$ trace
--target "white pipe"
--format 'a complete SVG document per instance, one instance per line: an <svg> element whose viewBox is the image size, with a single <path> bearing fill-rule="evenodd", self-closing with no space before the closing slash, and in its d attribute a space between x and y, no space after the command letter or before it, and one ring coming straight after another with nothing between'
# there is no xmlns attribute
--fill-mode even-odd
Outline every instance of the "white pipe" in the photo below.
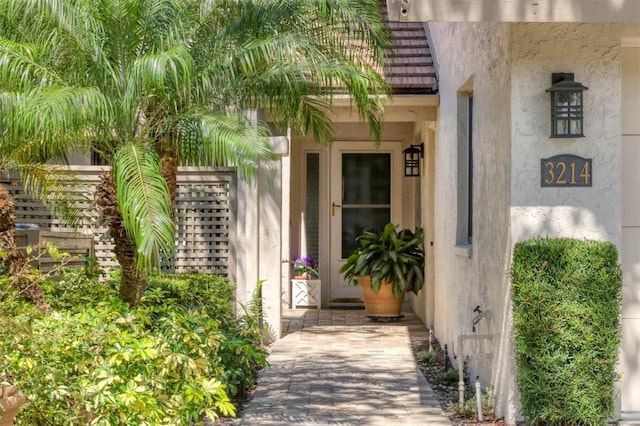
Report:
<svg viewBox="0 0 640 426"><path fill-rule="evenodd" d="M433 347L432 343L433 339L433 328L429 329L429 343L428 350L429 352L433 352Z"/></svg>
<svg viewBox="0 0 640 426"><path fill-rule="evenodd" d="M458 335L458 346L459 356L462 363L462 366L459 361L458 365L459 377L458 387L459 395L459 406L461 410L464 409L464 391L465 387L464 382L464 358L463 341L468 340L492 340L494 335Z"/></svg>
<svg viewBox="0 0 640 426"><path fill-rule="evenodd" d="M475 387L476 392L477 408L477 413L478 421L483 421L482 403L481 398L481 384L479 378L479 376L476 376Z"/></svg>

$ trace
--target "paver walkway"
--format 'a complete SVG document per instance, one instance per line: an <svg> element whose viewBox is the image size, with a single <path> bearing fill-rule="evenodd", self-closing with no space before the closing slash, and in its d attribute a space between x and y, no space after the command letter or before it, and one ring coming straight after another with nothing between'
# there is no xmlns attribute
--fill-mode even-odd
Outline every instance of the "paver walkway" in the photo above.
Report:
<svg viewBox="0 0 640 426"><path fill-rule="evenodd" d="M428 332L416 315L406 312L402 321L390 323L374 322L365 317L363 310L315 310L300 309L285 312L283 327L285 336L274 344L269 355L270 366L261 372L254 395L242 414L241 425L411 425L429 426L452 425L444 414L429 384L417 367L412 354L411 341L428 339Z"/></svg>

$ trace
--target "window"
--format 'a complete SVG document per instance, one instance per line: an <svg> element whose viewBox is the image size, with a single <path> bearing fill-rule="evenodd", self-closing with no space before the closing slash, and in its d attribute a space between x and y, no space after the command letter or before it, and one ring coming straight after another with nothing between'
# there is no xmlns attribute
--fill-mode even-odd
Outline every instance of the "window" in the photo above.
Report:
<svg viewBox="0 0 640 426"><path fill-rule="evenodd" d="M319 265L319 225L320 173L320 157L319 153L306 153L306 219L305 223L306 241L306 255L311 257L316 260L316 265Z"/></svg>
<svg viewBox="0 0 640 426"><path fill-rule="evenodd" d="M456 245L462 246L472 245L473 227L473 99L472 82L471 80L462 87L458 93L458 115L457 140L457 222Z"/></svg>

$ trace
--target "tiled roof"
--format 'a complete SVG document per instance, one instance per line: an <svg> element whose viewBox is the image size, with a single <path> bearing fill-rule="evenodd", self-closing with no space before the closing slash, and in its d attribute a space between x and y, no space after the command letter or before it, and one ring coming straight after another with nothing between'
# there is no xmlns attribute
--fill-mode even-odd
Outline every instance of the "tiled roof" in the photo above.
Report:
<svg viewBox="0 0 640 426"><path fill-rule="evenodd" d="M388 22L392 41L392 49L386 53L386 62L384 70L384 74L394 93L399 94L420 93L431 94L437 92L437 81L424 24L419 22ZM383 12L387 17L387 10L385 5Z"/></svg>

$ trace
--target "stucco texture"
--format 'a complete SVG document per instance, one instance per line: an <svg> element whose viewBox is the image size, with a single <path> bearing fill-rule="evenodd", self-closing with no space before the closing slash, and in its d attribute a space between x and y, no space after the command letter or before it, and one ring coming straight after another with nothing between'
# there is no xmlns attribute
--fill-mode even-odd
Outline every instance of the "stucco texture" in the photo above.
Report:
<svg viewBox="0 0 640 426"><path fill-rule="evenodd" d="M440 107L436 135L435 210L436 246L434 330L441 343L447 344L452 355L470 355L471 375L479 375L484 385L493 384L496 395L496 414L504 417L508 424L514 424L519 417L513 356L509 270L513 245L520 240L544 236L609 240L620 246L621 178L621 78L620 67L621 39L639 37L638 24L441 23L431 22L429 26L439 67ZM473 245L466 249L455 248L457 220L457 191L458 90L472 86L474 107L473 128L474 175L473 186ZM550 97L546 90L550 86L552 72L574 72L575 79L589 88L584 95L585 115L584 138L550 139ZM592 186L584 188L541 188L541 160L559 154L572 154L592 159ZM472 335L473 308L478 305L491 314L477 324L475 334L493 335L490 353L480 354L482 348L457 348L459 335Z"/></svg>
<svg viewBox="0 0 640 426"><path fill-rule="evenodd" d="M624 131L622 127L623 103L621 63L622 45L627 38L640 40L640 24L530 24L513 24L512 31L512 136L511 227L512 243L530 238L550 236L613 241L617 246L624 262L625 239L621 234L621 224L625 218L623 200L623 168L622 143ZM575 74L575 79L589 88L584 94L584 138L566 139L550 139L550 97L544 90L551 85L552 72L570 72ZM592 159L592 187L576 188L541 188L540 160L559 154L572 154ZM636 391L640 378L637 369L637 339L632 332L631 322L623 314L622 373L621 391L617 401L619 411L639 410L640 398ZM627 306L630 298L625 295Z"/></svg>
<svg viewBox="0 0 640 426"><path fill-rule="evenodd" d="M620 223L616 213L621 207L621 151L620 147L621 125L621 109L620 40L625 33L632 34L638 25L610 24L514 24L512 30L512 140L511 186L512 204L511 227L514 241L541 236L558 236L612 241L620 245ZM575 79L589 88L584 94L584 138L550 139L550 96L545 91L551 84L552 72L570 72L575 74ZM542 188L540 182L540 160L559 154L573 154L592 159L592 187L576 188Z"/></svg>
<svg viewBox="0 0 640 426"><path fill-rule="evenodd" d="M511 37L509 24L483 23L429 23L439 65L441 103L436 134L435 211L436 246L435 273L436 284L434 329L437 337L459 361L468 355L472 375L479 375L484 387L493 382L499 402L499 415L503 415L509 400L514 399L509 379L510 375L509 352L511 347L508 330L509 313L508 298L508 275L505 269L509 262L510 244L509 224L510 216L511 101L510 52ZM473 122L473 242L472 247L456 248L457 208L457 186L458 93L461 89L472 90L474 107ZM459 335L490 334L494 336L490 346L465 342L463 348L459 348ZM477 305L490 314L477 324L475 334L472 329L473 310Z"/></svg>

